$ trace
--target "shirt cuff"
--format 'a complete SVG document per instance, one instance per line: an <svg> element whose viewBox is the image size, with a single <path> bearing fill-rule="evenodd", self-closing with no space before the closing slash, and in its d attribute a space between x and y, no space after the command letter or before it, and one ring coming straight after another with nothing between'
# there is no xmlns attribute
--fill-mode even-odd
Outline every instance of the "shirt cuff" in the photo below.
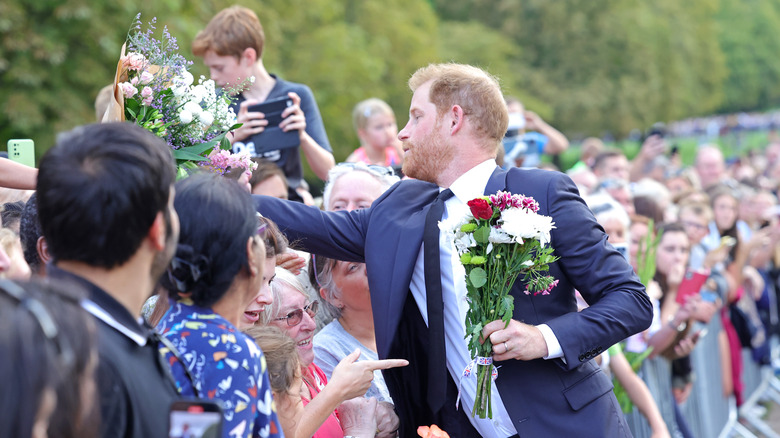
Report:
<svg viewBox="0 0 780 438"><path fill-rule="evenodd" d="M543 336L548 349L548 355L542 358L546 360L551 359L562 358L564 355L561 347L559 342L557 338L550 327L546 324L541 324L536 326L539 329Z"/></svg>

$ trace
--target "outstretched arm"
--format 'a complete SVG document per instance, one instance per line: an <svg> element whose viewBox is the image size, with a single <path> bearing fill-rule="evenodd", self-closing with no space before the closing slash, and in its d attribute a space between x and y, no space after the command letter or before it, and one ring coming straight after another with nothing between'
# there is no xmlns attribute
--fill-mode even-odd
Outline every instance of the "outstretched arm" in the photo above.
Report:
<svg viewBox="0 0 780 438"><path fill-rule="evenodd" d="M5 158L0 158L0 187L25 190L35 190L37 182L38 169L21 164Z"/></svg>

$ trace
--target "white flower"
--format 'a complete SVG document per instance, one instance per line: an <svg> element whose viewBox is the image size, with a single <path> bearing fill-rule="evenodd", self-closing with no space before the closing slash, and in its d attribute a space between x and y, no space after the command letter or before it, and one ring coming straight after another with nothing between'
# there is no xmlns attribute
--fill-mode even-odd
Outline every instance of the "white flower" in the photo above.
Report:
<svg viewBox="0 0 780 438"><path fill-rule="evenodd" d="M210 112L206 111L202 111L198 116L200 121L203 125L207 127L212 125L214 121L214 117Z"/></svg>
<svg viewBox="0 0 780 438"><path fill-rule="evenodd" d="M191 112L185 109L184 108L181 112L180 110L179 117L180 121L184 124L188 124L192 122L193 118L193 116Z"/></svg>
<svg viewBox="0 0 780 438"><path fill-rule="evenodd" d="M489 242L499 244L506 243L510 243L513 241L512 237L508 233L503 230L499 228L491 227L490 232L488 239Z"/></svg>
<svg viewBox="0 0 780 438"><path fill-rule="evenodd" d="M454 244L457 250L458 254L462 254L466 252L471 248L478 246L473 236L473 234L469 233L460 233L460 235L456 235L454 240Z"/></svg>
<svg viewBox="0 0 780 438"><path fill-rule="evenodd" d="M194 82L194 78L192 74L185 70L183 70L178 76L173 79L173 82L178 85L185 86L190 86Z"/></svg>
<svg viewBox="0 0 780 438"><path fill-rule="evenodd" d="M551 217L547 216L543 216L520 208L511 208L504 210L501 214L502 230L515 238L518 243L522 242L522 239L527 238L538 239L543 247L550 241L550 231L555 227Z"/></svg>
<svg viewBox="0 0 780 438"><path fill-rule="evenodd" d="M197 116L202 112L202 108L201 107L197 102L193 101L188 101L188 102L184 104L183 109L189 111L193 116Z"/></svg>
<svg viewBox="0 0 780 438"><path fill-rule="evenodd" d="M209 93L207 89L202 85L197 85L192 87L190 91L191 97L192 95L194 101L199 103L207 97Z"/></svg>

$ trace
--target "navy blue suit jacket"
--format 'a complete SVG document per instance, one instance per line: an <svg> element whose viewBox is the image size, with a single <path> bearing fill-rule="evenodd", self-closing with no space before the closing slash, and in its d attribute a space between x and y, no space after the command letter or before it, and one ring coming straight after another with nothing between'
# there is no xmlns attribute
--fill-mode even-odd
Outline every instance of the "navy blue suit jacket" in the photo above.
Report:
<svg viewBox="0 0 780 438"><path fill-rule="evenodd" d="M551 244L560 260L551 265L550 274L561 282L549 295L527 296L521 281L517 281L511 292L515 300L513 319L532 325L545 323L553 330L562 347L564 360L503 361L496 382L505 405L520 436L631 436L613 394L611 382L592 359L610 346L649 327L652 315L652 307L643 287L622 255L607 243L607 237L579 196L576 186L562 173L531 169L513 169L507 172L497 167L486 188L485 195L501 190L532 197L540 203L539 214L551 216L556 226L551 235ZM403 357L410 359L411 366L386 373L391 394L396 402L403 429L410 431L435 419L425 409L425 350L427 331L411 298L409 285L422 242L424 219L430 204L439 192L437 185L415 180L405 180L393 186L367 209L348 212L324 212L295 203L258 196L258 211L276 222L292 241L299 241L309 251L342 260L366 262L373 309L377 349L380 358ZM574 291L575 287L591 307L578 313ZM454 403L444 405L454 413Z"/></svg>

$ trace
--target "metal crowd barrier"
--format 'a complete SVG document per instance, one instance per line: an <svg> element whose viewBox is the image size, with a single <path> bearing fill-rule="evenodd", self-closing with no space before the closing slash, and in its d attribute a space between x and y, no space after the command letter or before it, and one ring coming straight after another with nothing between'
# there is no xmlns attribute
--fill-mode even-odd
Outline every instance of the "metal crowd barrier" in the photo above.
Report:
<svg viewBox="0 0 780 438"><path fill-rule="evenodd" d="M780 381L771 366L760 367L752 358L749 349L742 349L743 362L744 404L737 409L734 397L724 395L718 335L722 328L720 319L715 316L707 327L708 334L699 341L691 356L696 377L689 398L680 408L694 437L701 438L757 437L780 438L780 431L773 430L760 417L755 405L766 398L780 405ZM675 420L673 395L671 389L671 370L669 361L661 357L645 360L639 374L648 387L655 400L672 437L682 437ZM633 412L626 414L626 419L635 438L651 438L651 430L646 420L635 407ZM776 338L773 343L772 357L777 359L780 353Z"/></svg>
<svg viewBox="0 0 780 438"><path fill-rule="evenodd" d="M721 330L720 318L715 315L707 326L707 335L701 338L691 355L693 368L696 375L691 393L688 399L680 408L694 436L704 438L720 436L722 431L729 429L736 423L736 410L723 394L722 371L718 341L718 334ZM671 367L668 359L658 358L645 360L639 374L647 385L655 401L672 437L682 437L676 422L674 412L674 401L671 388ZM636 409L625 416L635 438L650 438L651 430L643 415Z"/></svg>

